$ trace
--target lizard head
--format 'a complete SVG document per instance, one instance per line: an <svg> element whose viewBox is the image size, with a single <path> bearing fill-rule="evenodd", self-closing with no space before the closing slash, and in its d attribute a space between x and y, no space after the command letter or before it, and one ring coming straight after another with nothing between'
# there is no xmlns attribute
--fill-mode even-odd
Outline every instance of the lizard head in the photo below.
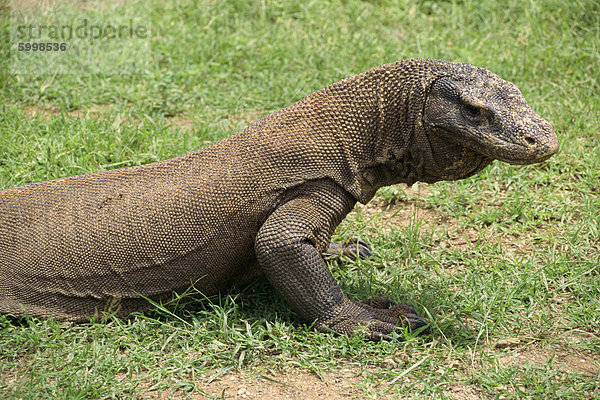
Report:
<svg viewBox="0 0 600 400"><path fill-rule="evenodd" d="M489 160L496 159L513 164L530 164L544 161L556 153L559 147L557 137L551 125L532 110L526 102L518 88L513 84L484 69L464 64L466 73L437 78L430 86L424 107L423 123L428 139L437 150L441 159L454 159L454 163L460 162L460 157L466 157L465 161L473 163L482 156Z"/></svg>

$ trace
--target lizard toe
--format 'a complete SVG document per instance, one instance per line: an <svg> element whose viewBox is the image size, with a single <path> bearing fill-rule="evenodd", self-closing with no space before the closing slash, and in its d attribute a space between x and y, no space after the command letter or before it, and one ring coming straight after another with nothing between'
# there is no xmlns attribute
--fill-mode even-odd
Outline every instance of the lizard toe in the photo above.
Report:
<svg viewBox="0 0 600 400"><path fill-rule="evenodd" d="M384 297L375 297L364 302L364 304L371 308L371 313L376 319L390 323L396 326L408 327L412 330L417 330L425 327L429 324L427 320L419 316L413 306L404 303L396 304L390 300Z"/></svg>
<svg viewBox="0 0 600 400"><path fill-rule="evenodd" d="M352 260L371 258L372 254L368 244L362 240L356 237L348 239L345 243L341 244L331 242L328 249L322 254L327 258L335 260L345 256Z"/></svg>
<svg viewBox="0 0 600 400"><path fill-rule="evenodd" d="M353 259L367 259L372 257L372 254L369 245L364 241L357 237L353 237L348 240L344 246L344 255L345 255Z"/></svg>
<svg viewBox="0 0 600 400"><path fill-rule="evenodd" d="M393 306L397 304L388 298L379 296L376 296L363 301L363 305L364 304L370 307L378 309L389 309Z"/></svg>
<svg viewBox="0 0 600 400"><path fill-rule="evenodd" d="M390 335L375 331L371 331L369 339L375 341L399 342L399 340Z"/></svg>

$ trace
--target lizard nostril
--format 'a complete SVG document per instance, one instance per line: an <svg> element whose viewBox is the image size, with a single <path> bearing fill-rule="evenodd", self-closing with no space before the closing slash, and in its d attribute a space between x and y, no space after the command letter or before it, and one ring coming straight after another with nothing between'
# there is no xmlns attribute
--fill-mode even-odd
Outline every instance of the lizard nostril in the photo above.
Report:
<svg viewBox="0 0 600 400"><path fill-rule="evenodd" d="M525 137L524 135L524 139L527 144L531 146L536 144L535 138L534 140L530 135L526 135Z"/></svg>

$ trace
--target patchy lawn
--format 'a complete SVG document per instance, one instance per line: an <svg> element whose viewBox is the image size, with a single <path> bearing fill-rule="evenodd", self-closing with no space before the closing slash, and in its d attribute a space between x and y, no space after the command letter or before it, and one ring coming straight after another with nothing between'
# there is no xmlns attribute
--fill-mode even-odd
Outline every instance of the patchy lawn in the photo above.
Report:
<svg viewBox="0 0 600 400"><path fill-rule="evenodd" d="M0 189L37 181L163 160L205 146L332 82L383 63L414 56L440 58L483 66L518 85L531 106L553 124L561 143L561 152L542 165L510 166L496 161L479 175L463 181L383 188L369 205L358 205L337 230L334 240L358 236L372 244L373 258L330 265L347 295L358 300L377 294L412 304L431 321L431 333L419 336L403 331L397 343L371 343L358 338L319 333L302 323L264 279L212 300L183 299L139 316L104 323L72 324L0 315L0 394L4 398L105 398L348 399L600 399L600 154L599 125L600 5L595 1L366 1L272 2L216 1L194 2L68 2L53 10L58 2L3 2L2 11L20 10L37 24L72 23L75 16L106 24L131 14L142 16L135 22L150 30L149 52L136 53L139 64L122 68L92 52L60 73L44 64L33 67L17 59L9 23L3 23L0 68ZM24 23L15 16L11 25Z"/></svg>

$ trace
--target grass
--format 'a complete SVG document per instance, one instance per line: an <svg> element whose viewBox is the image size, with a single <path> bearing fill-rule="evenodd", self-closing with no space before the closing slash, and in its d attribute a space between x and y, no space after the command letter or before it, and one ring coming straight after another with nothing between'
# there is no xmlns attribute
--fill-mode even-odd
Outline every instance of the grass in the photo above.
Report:
<svg viewBox="0 0 600 400"><path fill-rule="evenodd" d="M379 64L412 56L441 58L484 66L518 85L533 108L553 124L561 142L561 152L543 165L517 167L496 162L475 177L462 181L382 189L372 204L358 207L335 232L338 240L358 235L372 243L374 258L331 266L335 276L352 299L380 295L411 304L433 321L431 334L416 337L406 332L401 343L370 343L358 338L317 333L302 323L265 281L209 301L181 301L129 319L76 325L30 318L15 320L0 314L0 393L3 398L144 398L160 396L234 398L236 391L217 384L234 375L264 386L263 398L277 398L271 388L289 386L292 375L305 376L315 387L350 370L348 397L362 398L600 399L600 142L598 138L600 75L600 5L595 1L368 1L340 1L185 2L128 3L151 31L149 54L144 52L137 68L119 70L112 59L83 57L66 72L11 73L8 24L2 24L3 55L0 59L0 188L71 175L152 162L194 150L242 128L255 118L288 104L332 82ZM58 15L63 20L95 12L74 1ZM102 15L108 22L128 14L107 6ZM98 73L89 73L86 65L98 59ZM307 389L303 398L323 397Z"/></svg>

